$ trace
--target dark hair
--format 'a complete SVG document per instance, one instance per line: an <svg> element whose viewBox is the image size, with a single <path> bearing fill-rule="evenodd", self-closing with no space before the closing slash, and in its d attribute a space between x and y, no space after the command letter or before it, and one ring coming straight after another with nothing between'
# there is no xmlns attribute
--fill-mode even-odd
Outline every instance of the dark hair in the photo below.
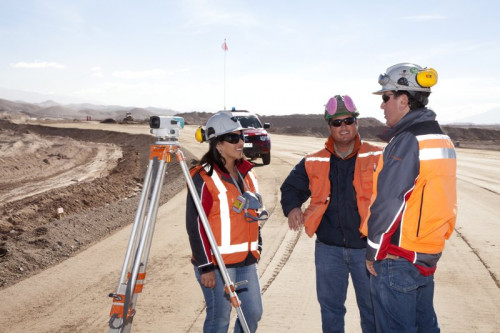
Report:
<svg viewBox="0 0 500 333"><path fill-rule="evenodd" d="M223 141L224 135L210 139L209 144L209 149L203 156L200 161L199 165L205 165L205 164L209 166L209 171L208 169L207 173L210 177L213 173L214 165L218 166L220 170L226 173L229 173L225 166L226 161L217 149L217 144Z"/></svg>
<svg viewBox="0 0 500 333"><path fill-rule="evenodd" d="M408 98L408 102L410 109L410 111L413 110L425 107L425 105L427 105L430 92L412 92L401 90L397 91L393 91L394 97L395 98L396 98L402 95L406 95Z"/></svg>

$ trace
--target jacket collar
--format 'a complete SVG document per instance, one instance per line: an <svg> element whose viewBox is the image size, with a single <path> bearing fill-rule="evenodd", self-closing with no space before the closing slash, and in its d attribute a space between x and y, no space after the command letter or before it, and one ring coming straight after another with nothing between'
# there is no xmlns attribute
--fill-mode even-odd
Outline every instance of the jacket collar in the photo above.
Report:
<svg viewBox="0 0 500 333"><path fill-rule="evenodd" d="M244 178L250 170L254 167L254 164L248 161L244 158L240 159L240 160L236 161L236 165L237 169ZM224 172L220 169L218 165L214 164L214 168L219 174L223 176L227 179L231 179L229 173Z"/></svg>
<svg viewBox="0 0 500 333"><path fill-rule="evenodd" d="M402 132L410 126L416 123L435 120L436 116L435 112L430 109L424 107L424 108L415 109L407 113L397 124L392 127L387 129L382 133L377 136L385 142L388 142L395 136Z"/></svg>
<svg viewBox="0 0 500 333"><path fill-rule="evenodd" d="M336 154L334 146L335 143L331 135L330 135L325 143L325 149L329 151L329 152L337 157L343 159L337 154ZM344 158L344 159L348 159L356 155L361 145L361 141L359 133L356 136L354 145L353 150L349 155Z"/></svg>

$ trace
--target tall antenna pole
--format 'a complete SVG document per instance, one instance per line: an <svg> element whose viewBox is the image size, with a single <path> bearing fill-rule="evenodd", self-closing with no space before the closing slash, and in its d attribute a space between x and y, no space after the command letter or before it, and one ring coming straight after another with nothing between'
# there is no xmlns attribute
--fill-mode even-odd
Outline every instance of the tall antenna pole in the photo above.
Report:
<svg viewBox="0 0 500 333"><path fill-rule="evenodd" d="M226 110L226 52L228 49L227 42L226 44L226 39L224 39L224 44L223 42L222 46L221 46L224 51L224 110Z"/></svg>

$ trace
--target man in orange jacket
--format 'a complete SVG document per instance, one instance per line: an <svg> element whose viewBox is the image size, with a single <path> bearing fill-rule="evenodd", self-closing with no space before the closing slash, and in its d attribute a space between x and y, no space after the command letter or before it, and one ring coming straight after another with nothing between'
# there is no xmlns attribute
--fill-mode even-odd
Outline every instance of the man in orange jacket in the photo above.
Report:
<svg viewBox="0 0 500 333"><path fill-rule="evenodd" d="M325 117L330 134L323 149L308 155L297 164L281 186L281 204L291 229L298 230L303 224L307 234L311 237L316 234L315 256L317 296L321 309L323 332L344 332L345 304L349 274L351 275L356 294L363 332L375 332L375 323L369 285L369 275L365 266L366 239L360 233L360 223L366 216L372 192L372 176L381 153L381 148L361 141L358 131L358 112L350 96L336 95L330 99L326 106ZM303 214L301 206L310 197L310 204Z"/></svg>
<svg viewBox="0 0 500 333"><path fill-rule="evenodd" d="M368 223L368 244L365 264L372 275L371 284L377 328L378 332L440 332L433 306L434 281L433 276L445 242L454 230L457 204L456 189L456 159L454 147L449 137L443 133L436 120L436 114L425 106L431 91L430 87L437 83L437 72L431 68L427 69L411 63L401 63L388 68L385 74L379 75L380 90L374 93L382 96L383 101L381 105L389 128L382 136L389 143L385 148L374 177L374 190Z"/></svg>

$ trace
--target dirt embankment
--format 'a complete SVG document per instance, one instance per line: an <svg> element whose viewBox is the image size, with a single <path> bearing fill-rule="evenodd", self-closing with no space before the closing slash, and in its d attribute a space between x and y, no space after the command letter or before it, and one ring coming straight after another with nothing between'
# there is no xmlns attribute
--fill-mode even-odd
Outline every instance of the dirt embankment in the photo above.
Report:
<svg viewBox="0 0 500 333"><path fill-rule="evenodd" d="M294 114L293 115L275 116L258 116L263 123L270 123L271 127L267 130L271 133L290 135L321 137L328 137L328 131L322 114ZM441 125L443 130L453 141L457 147L468 148L496 150L500 150L500 131L499 126L459 125ZM378 136L387 129L385 124L374 118L365 118L361 117L359 120L359 133L363 139L373 141L381 141ZM178 114L185 118L186 123L198 125L204 125L212 113L204 112L190 112Z"/></svg>
<svg viewBox="0 0 500 333"><path fill-rule="evenodd" d="M34 125L17 125L0 120L0 171L3 177L0 183L0 196L4 193L0 202L0 288L6 287L65 259L107 236L114 231L133 221L149 157L149 147L155 138L147 135L133 135L106 131L53 128ZM185 186L181 170L177 162L168 165L161 201L165 202ZM32 186L26 186L33 183L48 187L42 192ZM188 152L184 152L189 166L195 158ZM63 208L64 213L59 217L57 208ZM16 191L18 199L8 194ZM101 161L101 165L95 165L96 161ZM64 180L66 174L73 175ZM74 174L83 174L79 178Z"/></svg>

